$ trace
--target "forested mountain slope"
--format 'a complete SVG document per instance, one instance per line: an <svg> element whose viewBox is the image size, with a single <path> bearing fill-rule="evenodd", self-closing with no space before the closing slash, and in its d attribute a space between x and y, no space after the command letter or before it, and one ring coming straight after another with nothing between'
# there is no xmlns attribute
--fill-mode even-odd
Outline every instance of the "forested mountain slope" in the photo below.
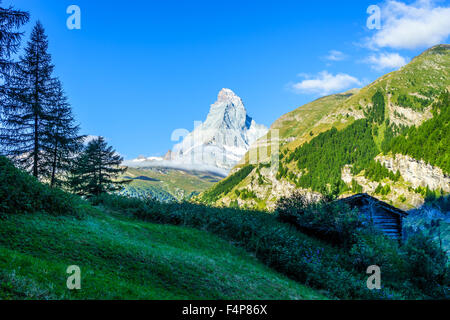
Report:
<svg viewBox="0 0 450 320"><path fill-rule="evenodd" d="M269 169L266 157L259 155L260 164L253 166L251 172L245 175L244 179L222 190L219 184L200 196L200 200L211 203L210 193L220 193L213 202L217 205L235 205L272 210L275 202L282 196L288 195L295 189L299 189L312 197L319 197L324 194L335 197L361 192L365 192L404 209L420 206L426 198L450 193L450 134L449 129L450 45L439 45L425 51L399 70L385 75L362 89L324 97L299 108L283 116L272 125L271 131L278 130L280 141L280 164L278 172ZM229 180L237 170L248 165L248 153L230 174ZM267 143L267 135L258 140L254 147L261 147Z"/></svg>

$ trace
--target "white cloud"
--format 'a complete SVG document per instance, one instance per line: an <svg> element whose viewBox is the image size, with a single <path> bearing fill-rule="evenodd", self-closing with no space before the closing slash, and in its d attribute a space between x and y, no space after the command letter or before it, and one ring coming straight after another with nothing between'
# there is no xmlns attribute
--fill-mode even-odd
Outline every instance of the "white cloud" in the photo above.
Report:
<svg viewBox="0 0 450 320"><path fill-rule="evenodd" d="M100 136L92 135L87 135L84 140L83 143L87 145L90 142L99 138L100 138Z"/></svg>
<svg viewBox="0 0 450 320"><path fill-rule="evenodd" d="M365 61L365 62L370 64L373 69L381 71L381 70L388 69L397 69L403 66L407 63L407 58L403 57L397 53L381 53L377 55L374 54L369 56Z"/></svg>
<svg viewBox="0 0 450 320"><path fill-rule="evenodd" d="M328 55L324 58L331 61L341 61L345 59L346 57L346 56L343 52L336 50L330 50L328 54Z"/></svg>
<svg viewBox="0 0 450 320"><path fill-rule="evenodd" d="M297 83L291 84L291 88L298 93L313 93L317 94L326 95L332 93L340 92L346 89L350 89L351 87L358 86L362 84L358 79L345 73L341 73L334 75L326 71L324 71L319 73L316 77L310 78Z"/></svg>
<svg viewBox="0 0 450 320"><path fill-rule="evenodd" d="M195 171L207 173L210 173L224 177L228 176L228 171L224 169L213 166L198 164L186 163L168 160L162 160L158 161L152 160L139 161L131 160L122 161L122 165L129 167L136 168L163 168L176 169L190 172Z"/></svg>
<svg viewBox="0 0 450 320"><path fill-rule="evenodd" d="M381 24L382 28L376 32L374 36L370 38L368 45L373 48L384 48L388 47L398 49L412 49L430 47L437 44L445 42L450 33L450 7L442 7L435 5L434 1L430 0L419 0L409 5L398 1L387 1L381 8Z"/></svg>

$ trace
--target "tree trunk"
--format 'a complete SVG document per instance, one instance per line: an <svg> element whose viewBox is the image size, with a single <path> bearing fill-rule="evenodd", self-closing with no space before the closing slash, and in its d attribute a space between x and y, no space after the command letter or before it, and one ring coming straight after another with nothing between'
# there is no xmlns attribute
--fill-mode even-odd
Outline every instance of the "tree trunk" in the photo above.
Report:
<svg viewBox="0 0 450 320"><path fill-rule="evenodd" d="M34 76L35 77L34 82L34 138L34 148L33 171L33 176L38 178L39 148L39 120L40 116L39 107L39 91L38 86L39 88L38 70L36 70ZM37 58L37 67L39 64L40 58L38 53Z"/></svg>
<svg viewBox="0 0 450 320"><path fill-rule="evenodd" d="M55 178L57 162L58 146L58 144L56 140L55 142L55 146L52 165L52 170L50 186L53 188L55 182Z"/></svg>
<svg viewBox="0 0 450 320"><path fill-rule="evenodd" d="M38 165L39 157L38 155L39 151L39 147L38 128L38 123L39 119L38 117L37 110L35 111L34 124L34 144L33 163L33 176L37 178L38 178Z"/></svg>

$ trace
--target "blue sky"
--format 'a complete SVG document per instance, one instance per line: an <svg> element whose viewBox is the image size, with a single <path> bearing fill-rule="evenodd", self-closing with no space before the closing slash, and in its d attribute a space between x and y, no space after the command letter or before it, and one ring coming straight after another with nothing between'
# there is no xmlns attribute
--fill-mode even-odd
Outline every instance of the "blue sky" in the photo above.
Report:
<svg viewBox="0 0 450 320"><path fill-rule="evenodd" d="M399 67L431 45L448 42L450 16L449 1L420 0L416 2L370 1L251 1L167 1L137 0L131 1L93 0L4 0L3 5L13 4L16 8L30 11L32 20L26 27L26 41L36 20L41 20L48 34L56 74L63 81L65 89L84 134L104 136L127 160L142 155L151 156L164 154L174 144L170 140L172 131L179 128L193 129L194 121L203 121L222 87L230 88L242 98L249 114L258 122L269 126L280 116L322 95L362 86ZM81 30L69 30L66 26L67 6L77 4L81 10ZM381 29L369 29L366 24L368 18L367 9L371 5L379 5Z"/></svg>

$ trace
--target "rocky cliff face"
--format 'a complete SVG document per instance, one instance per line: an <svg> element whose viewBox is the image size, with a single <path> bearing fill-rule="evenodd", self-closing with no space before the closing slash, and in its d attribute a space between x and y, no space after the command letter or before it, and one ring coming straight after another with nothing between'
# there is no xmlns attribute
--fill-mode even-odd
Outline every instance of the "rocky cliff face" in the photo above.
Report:
<svg viewBox="0 0 450 320"><path fill-rule="evenodd" d="M173 149L171 160L181 163L195 164L211 166L228 170L232 168L245 154L249 149L251 144L266 133L268 129L265 126L257 124L248 114L241 99L231 89L222 89L218 95L217 101L211 105L209 113L205 122L197 126L192 132L187 135L181 143L176 145Z"/></svg>
<svg viewBox="0 0 450 320"><path fill-rule="evenodd" d="M298 192L304 195L310 201L317 201L322 198L321 194L297 187L293 184L287 181L277 179L273 171L269 168L262 166L258 166L253 170L249 176L239 183L234 190L237 190L241 193L246 193L251 195L244 199L237 197L235 192L232 192L222 197L216 204L220 206L230 206L232 202L237 202L238 205L243 208L255 208L270 211L274 211L278 200L283 197L290 197L294 192Z"/></svg>
<svg viewBox="0 0 450 320"><path fill-rule="evenodd" d="M390 170L394 172L399 171L404 180L411 183L412 187L416 188L420 186L424 187L428 186L432 190L439 190L441 189L445 192L450 192L450 177L443 173L442 169L430 165L421 160L418 160L405 155L397 154L394 156L384 155L380 155L374 158Z"/></svg>
<svg viewBox="0 0 450 320"><path fill-rule="evenodd" d="M383 201L390 203L395 206L404 210L409 210L420 206L424 204L424 197L410 189L411 185L403 180L396 182L384 178L383 181L378 182L367 179L363 174L353 175L351 171L351 166L347 165L343 167L341 175L342 180L350 186L351 186L353 179L362 187L362 192L367 193ZM376 194L376 189L380 184L382 188L388 185L392 188L390 193L385 195ZM343 199L353 193L347 193L340 196Z"/></svg>
<svg viewBox="0 0 450 320"><path fill-rule="evenodd" d="M395 156L391 155L384 155L380 154L374 159L382 164L388 169L394 173L399 172L401 176L400 180L396 182L389 179L384 179L381 181L372 181L366 178L363 174L353 175L351 172L351 166L347 165L342 170L341 179L350 186L354 179L362 188L362 192L370 194L379 198L384 201L389 202L402 209L407 210L415 207L419 207L424 204L424 196L413 190L419 187L427 187L431 190L443 191L445 193L450 193L450 177L444 174L442 169L433 166L421 160L418 160L406 155L396 154ZM385 195L376 194L376 189L379 185L383 186L389 185L392 191Z"/></svg>

